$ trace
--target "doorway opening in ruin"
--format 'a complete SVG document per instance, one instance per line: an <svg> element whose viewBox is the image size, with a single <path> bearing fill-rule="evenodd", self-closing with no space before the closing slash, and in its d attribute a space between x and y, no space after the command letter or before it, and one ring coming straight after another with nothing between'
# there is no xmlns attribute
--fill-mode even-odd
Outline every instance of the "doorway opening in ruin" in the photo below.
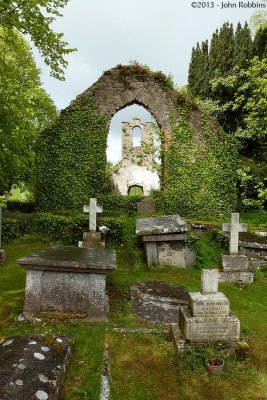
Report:
<svg viewBox="0 0 267 400"><path fill-rule="evenodd" d="M144 196L143 187L136 185L134 185L128 188L128 195L131 196L143 196L143 194Z"/></svg>
<svg viewBox="0 0 267 400"><path fill-rule="evenodd" d="M133 104L122 109L115 114L111 120L108 138L107 155L108 166L114 188L114 192L125 195L142 195L149 196L152 189L160 189L160 177L161 167L160 162L161 144L159 138L159 128L155 120L150 113L142 105Z"/></svg>

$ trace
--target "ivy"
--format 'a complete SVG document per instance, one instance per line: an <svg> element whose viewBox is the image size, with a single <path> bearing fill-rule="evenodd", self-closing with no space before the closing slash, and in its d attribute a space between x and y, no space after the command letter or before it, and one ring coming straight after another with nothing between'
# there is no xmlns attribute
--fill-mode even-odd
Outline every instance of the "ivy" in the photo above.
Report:
<svg viewBox="0 0 267 400"><path fill-rule="evenodd" d="M120 77L122 84L125 78L129 84L131 75L143 76L143 79L158 79L166 89L166 94L178 110L170 119L172 135L168 142L161 131L161 149L160 154L164 172L161 177L161 185L163 192L154 196L154 202L158 209L166 213L179 213L184 216L196 217L223 216L236 208L236 172L237 146L211 118L194 104L170 86L161 73L150 73L146 67L135 64L127 67L119 66ZM36 192L37 210L46 211L80 210L83 205L88 203L90 197L96 197L103 203L104 209L121 210L127 213L135 211L137 199L111 195L111 187L106 165L106 152L109 118L95 111L93 90L98 89L94 84L94 89L85 92L80 96L62 113L55 125L45 131L40 137L37 144L37 183Z"/></svg>

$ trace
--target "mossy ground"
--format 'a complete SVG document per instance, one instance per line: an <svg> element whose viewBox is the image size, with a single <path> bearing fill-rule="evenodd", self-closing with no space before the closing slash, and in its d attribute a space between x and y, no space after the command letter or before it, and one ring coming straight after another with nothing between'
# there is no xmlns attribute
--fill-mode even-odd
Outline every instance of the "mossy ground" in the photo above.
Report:
<svg viewBox="0 0 267 400"><path fill-rule="evenodd" d="M267 399L267 272L263 270L255 273L255 283L242 289L235 284L221 284L220 289L230 300L231 308L241 321L241 334L251 347L250 359L240 362L231 357L227 358L225 371L221 376L209 378L203 367L206 352L188 352L177 359L172 342L162 335L130 334L114 332L113 327L149 327L166 328L166 326L152 325L142 320L134 314L129 298L129 287L132 282L151 280L160 280L185 286L190 291L199 290L201 270L192 268L184 270L168 267L147 269L133 239L129 236L129 246L125 245L117 248L118 268L108 276L108 288L110 304L109 322L89 324L82 323L70 324L66 321L37 324L15 322L15 316L22 311L24 298L25 270L16 264L17 259L45 248L48 244L20 242L3 246L8 254L6 264L0 268L0 336L42 332L72 333L75 339L75 349L60 400L98 399L102 366L103 350L105 342L109 346L111 369L111 400L159 400L163 399L178 400L204 399L241 400ZM214 253L207 257L213 259Z"/></svg>

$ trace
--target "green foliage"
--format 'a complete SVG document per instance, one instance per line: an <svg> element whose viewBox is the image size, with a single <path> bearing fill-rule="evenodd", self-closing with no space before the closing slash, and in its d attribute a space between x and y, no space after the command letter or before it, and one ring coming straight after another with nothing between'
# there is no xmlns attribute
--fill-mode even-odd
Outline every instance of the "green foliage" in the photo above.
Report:
<svg viewBox="0 0 267 400"><path fill-rule="evenodd" d="M68 43L62 40L63 34L54 33L50 26L56 18L62 16L58 10L59 9L64 7L68 2L68 0L38 0L24 1L6 0L0 2L0 25L6 28L4 29L13 27L24 34L30 35L31 39L42 55L46 64L51 67L51 76L63 80L63 68L66 68L67 62L64 58L64 56L76 50L68 48Z"/></svg>
<svg viewBox="0 0 267 400"><path fill-rule="evenodd" d="M192 246L196 252L196 261L195 268L200 269L218 268L219 262L219 258L226 250L224 246L223 247L224 241L220 238L216 237L215 233L210 232L205 234L191 244L191 248Z"/></svg>
<svg viewBox="0 0 267 400"><path fill-rule="evenodd" d="M237 168L238 180L238 206L241 211L246 211L261 210L266 207L267 201L267 167L266 163L260 164L256 164L252 159L242 158L238 170Z"/></svg>
<svg viewBox="0 0 267 400"><path fill-rule="evenodd" d="M235 162L236 156L235 143L220 129L214 132L207 117L204 113L191 116L189 110L179 108L180 116L173 128L173 135L167 151L165 155L165 164L168 174L165 180L165 193L155 199L155 205L161 210L167 213L178 213L187 217L200 217L205 218L209 216L218 216L228 214L235 206L236 193L235 188L236 177L235 174ZM189 118L199 118L203 135L201 147L196 144L194 133L189 122Z"/></svg>
<svg viewBox="0 0 267 400"><path fill-rule="evenodd" d="M123 226L122 217L100 217L99 220L99 225L103 225L109 228L108 238L111 237L112 243L117 245L122 243L123 241Z"/></svg>
<svg viewBox="0 0 267 400"><path fill-rule="evenodd" d="M2 221L2 242L5 243L10 243L18 239L20 235L20 225L18 220L13 218L3 218Z"/></svg>
<svg viewBox="0 0 267 400"><path fill-rule="evenodd" d="M55 212L81 209L82 205L88 203L90 197L97 197L106 209L120 210L129 213L136 210L136 201L142 199L134 196L110 196L111 189L110 184L106 171L106 149L109 120L108 116L101 115L95 111L94 96L97 86L78 97L75 102L62 112L57 122L40 136L37 145L37 180L36 199L38 210ZM161 176L161 183L173 212L179 211L191 216L197 215L201 209L203 216L228 213L235 205L235 147L232 142L209 116L204 114L190 99L186 99L178 91L167 88L166 94L170 94L171 101L176 109L175 116L169 116L172 134L170 139L160 131L160 139L161 147L160 156L164 172ZM122 83L130 84L131 74L139 74L145 79L154 79L154 74L147 71L145 67L138 65L117 67L119 71L119 78Z"/></svg>
<svg viewBox="0 0 267 400"><path fill-rule="evenodd" d="M114 194L108 194L108 195L99 197L99 201L103 206L105 211L106 210L119 210L120 212L124 212L128 214L130 214L134 213L137 209L137 202L140 202L143 198L143 196L126 196Z"/></svg>
<svg viewBox="0 0 267 400"><path fill-rule="evenodd" d="M56 116L56 110L52 101L41 86L39 71L36 66L28 44L22 36L14 30L0 27L0 138L0 194L10 190L12 185L20 183L21 181L28 182L33 179L34 163L34 144L38 133L40 129L44 129Z"/></svg>
<svg viewBox="0 0 267 400"><path fill-rule="evenodd" d="M43 211L58 210L79 209L87 202L90 197L94 197L105 196L109 190L106 172L107 121L105 117L97 114L94 110L92 102L92 92L87 92L86 97L81 97L76 100L75 104L64 110L56 123L50 128L45 131L40 137L37 144L38 163L37 168L37 183L36 196L37 206Z"/></svg>
<svg viewBox="0 0 267 400"><path fill-rule="evenodd" d="M69 216L67 215L57 215L50 213L39 213L34 220L33 225L33 231L38 234L46 241L55 242L59 242L67 245L73 244L77 244L78 240L81 240L83 232L86 230L86 222L88 225L88 218L84 215Z"/></svg>

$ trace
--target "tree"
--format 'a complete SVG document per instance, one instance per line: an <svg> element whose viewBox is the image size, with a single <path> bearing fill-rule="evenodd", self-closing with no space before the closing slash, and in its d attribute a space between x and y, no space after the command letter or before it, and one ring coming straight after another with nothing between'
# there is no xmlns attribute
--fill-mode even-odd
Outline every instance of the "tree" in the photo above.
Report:
<svg viewBox="0 0 267 400"><path fill-rule="evenodd" d="M262 27L256 32L255 37L253 43L253 55L259 57L259 59L267 58L267 25L266 27Z"/></svg>
<svg viewBox="0 0 267 400"><path fill-rule="evenodd" d="M29 46L23 37L17 30L9 28L0 28L0 141L0 194L10 190L11 186L23 181L31 181L34 168L34 149L35 139L39 131L48 125L56 117L56 110L52 101L42 88L39 76L39 71L36 66Z"/></svg>
<svg viewBox="0 0 267 400"><path fill-rule="evenodd" d="M68 43L62 40L63 34L53 32L50 26L57 16L62 16L58 10L66 5L69 0L2 0L0 3L0 26L7 28L16 28L23 34L29 34L34 44L38 49L43 57L45 62L51 69L51 76L52 76L63 81L63 69L67 66L67 62L63 57L76 49L67 48Z"/></svg>

